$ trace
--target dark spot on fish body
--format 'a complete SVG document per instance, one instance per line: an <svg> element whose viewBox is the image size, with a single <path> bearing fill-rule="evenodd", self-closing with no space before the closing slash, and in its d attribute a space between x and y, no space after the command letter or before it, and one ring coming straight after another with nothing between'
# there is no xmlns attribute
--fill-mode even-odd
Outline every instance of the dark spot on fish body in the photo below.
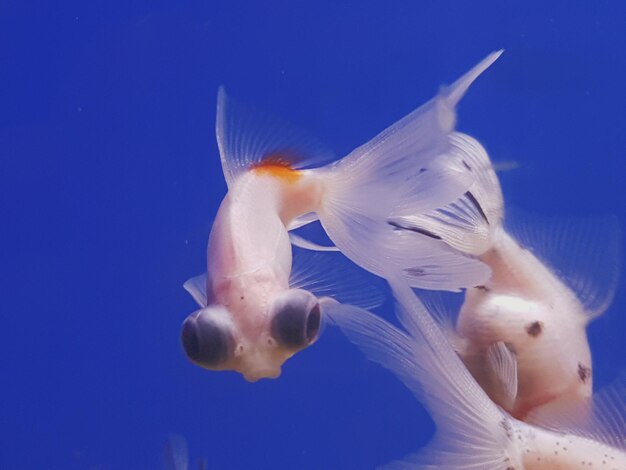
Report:
<svg viewBox="0 0 626 470"><path fill-rule="evenodd" d="M467 163L463 158L462 163L467 170L472 171L472 169L468 163Z"/></svg>
<svg viewBox="0 0 626 470"><path fill-rule="evenodd" d="M585 366L581 363L579 361L578 366L578 376L581 381L581 382L586 383L587 379L591 376L592 371L590 367Z"/></svg>
<svg viewBox="0 0 626 470"><path fill-rule="evenodd" d="M502 427L506 434L510 440L513 436L511 423L506 419L502 419L499 424Z"/></svg>
<svg viewBox="0 0 626 470"><path fill-rule="evenodd" d="M531 336L536 338L538 336L543 332L543 322L539 321L535 321L526 326L526 332Z"/></svg>

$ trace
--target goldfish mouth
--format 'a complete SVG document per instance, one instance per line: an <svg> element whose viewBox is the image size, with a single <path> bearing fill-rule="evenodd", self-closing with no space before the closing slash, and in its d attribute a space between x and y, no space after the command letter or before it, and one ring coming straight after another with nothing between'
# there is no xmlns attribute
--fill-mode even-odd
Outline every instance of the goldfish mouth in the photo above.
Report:
<svg viewBox="0 0 626 470"><path fill-rule="evenodd" d="M274 379L278 378L281 374L281 368L264 368L262 369L257 369L251 372L243 373L244 378L249 382L254 383L261 379Z"/></svg>

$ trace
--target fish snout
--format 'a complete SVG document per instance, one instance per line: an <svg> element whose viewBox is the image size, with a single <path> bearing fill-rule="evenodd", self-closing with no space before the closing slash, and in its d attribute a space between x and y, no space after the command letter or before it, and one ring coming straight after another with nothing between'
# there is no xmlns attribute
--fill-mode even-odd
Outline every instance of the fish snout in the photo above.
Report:
<svg viewBox="0 0 626 470"><path fill-rule="evenodd" d="M281 374L281 367L280 366L276 367L262 367L248 370L242 373L245 379L250 382L255 382L261 379L274 379L278 378Z"/></svg>

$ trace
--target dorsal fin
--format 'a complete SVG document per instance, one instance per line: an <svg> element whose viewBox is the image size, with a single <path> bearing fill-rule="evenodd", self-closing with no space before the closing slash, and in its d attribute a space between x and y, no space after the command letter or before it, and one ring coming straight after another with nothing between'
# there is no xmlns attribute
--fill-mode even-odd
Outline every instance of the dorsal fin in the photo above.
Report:
<svg viewBox="0 0 626 470"><path fill-rule="evenodd" d="M573 219L564 219L531 215L517 209L507 211L506 224L507 231L525 248L529 249L561 279L576 295L582 303L591 319L600 315L610 306L616 291L619 279L621 252L621 232L617 218L612 216Z"/></svg>
<svg viewBox="0 0 626 470"><path fill-rule="evenodd" d="M216 134L224 175L229 187L241 172L246 171L255 166L259 167L284 168L288 165L290 169L298 169L318 165L335 159L332 152L306 133L297 129L281 120L238 103L228 97L223 87L218 89L217 106Z"/></svg>

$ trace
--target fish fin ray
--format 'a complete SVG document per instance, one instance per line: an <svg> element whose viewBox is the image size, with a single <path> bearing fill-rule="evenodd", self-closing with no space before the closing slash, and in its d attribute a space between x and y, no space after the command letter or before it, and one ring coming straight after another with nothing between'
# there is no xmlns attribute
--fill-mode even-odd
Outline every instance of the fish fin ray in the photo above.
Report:
<svg viewBox="0 0 626 470"><path fill-rule="evenodd" d="M369 359L380 364L395 374L427 408L434 420L438 429L437 442L445 442L446 448L442 453L445 458L441 463L470 461L482 464L482 468L488 468L491 463L504 462L511 442L501 424L507 418L489 399L471 376L434 321L407 285L404 278L389 280L397 302L397 316L407 332L400 330L379 317L361 309L335 304L328 311L328 318L344 332L350 341L357 345Z"/></svg>
<svg viewBox="0 0 626 470"><path fill-rule="evenodd" d="M344 254L366 270L383 277L388 270L402 271L413 287L425 289L457 291L464 287L471 287L486 283L492 274L490 268L482 261L454 250L441 241L411 231L398 229L387 222L385 216L368 213L364 210L360 212L338 211L332 213L320 214L320 221L329 237Z"/></svg>
<svg viewBox="0 0 626 470"><path fill-rule="evenodd" d="M480 143L468 135L456 132L449 136L451 148L446 157L440 164L455 166L460 172L464 169L472 174L475 180L468 190L453 202L444 206L425 212L419 212L418 208L406 204L395 211L392 219L400 225L414 230L421 229L437 236L451 247L469 255L480 255L492 246L495 232L502 226L503 216L503 200L500 184L487 153Z"/></svg>
<svg viewBox="0 0 626 470"><path fill-rule="evenodd" d="M506 346L504 342L497 342L488 347L486 355L487 365L491 370L498 383L498 390L502 395L506 409L512 409L517 396L518 388L517 360L515 354Z"/></svg>
<svg viewBox="0 0 626 470"><path fill-rule="evenodd" d="M290 287L308 290L318 297L331 297L339 302L353 305L367 309L373 309L383 304L385 300L385 289L383 281L357 266L340 253L336 252L326 252L312 251L305 249L294 248L292 270L289 282Z"/></svg>
<svg viewBox="0 0 626 470"><path fill-rule="evenodd" d="M335 156L332 152L305 132L298 129L277 118L241 104L228 97L223 87L218 89L217 104L216 134L224 176L229 188L239 174L268 159L273 159L297 169L320 165L334 160Z"/></svg>
<svg viewBox="0 0 626 470"><path fill-rule="evenodd" d="M193 277L188 280L183 284L183 288L189 293L198 304L201 308L207 306L207 291L206 293L208 278L208 273L203 273L203 274Z"/></svg>
<svg viewBox="0 0 626 470"><path fill-rule="evenodd" d="M610 305L616 293L619 280L621 253L621 231L617 217L607 216L588 218L556 219L527 214L519 210L515 210L507 215L507 229L521 245L528 249L552 269L555 273L571 290L578 298L587 311L590 320L602 314Z"/></svg>
<svg viewBox="0 0 626 470"><path fill-rule="evenodd" d="M329 204L320 214L320 221L329 237L342 252L356 263L371 272L384 277L387 269L402 270L413 286L426 289L457 290L463 287L479 285L487 281L491 273L489 268L481 261L454 251L441 241L415 232L399 229L388 222L387 216L392 208L390 203L387 207L376 208L372 205L359 208L358 204L344 201L341 205ZM385 197L380 197L377 201L382 201Z"/></svg>
<svg viewBox="0 0 626 470"><path fill-rule="evenodd" d="M382 470L438 470L444 468L450 470L505 470L511 467L510 462L501 456L497 455L491 456L482 454L478 448L473 451L464 449L460 452L453 450L457 443L448 439L443 436L435 436L435 438L422 449L418 452L413 453L407 456L402 460L391 462L379 468Z"/></svg>
<svg viewBox="0 0 626 470"><path fill-rule="evenodd" d="M477 260L463 257L446 246L441 240L413 232L409 243L403 243L388 219L397 207L407 206L417 213L427 212L454 202L471 187L475 177L466 168L456 165L435 164L435 160L443 160L455 147L451 139L456 119L455 105L475 78L498 57L497 53L491 55L450 87L444 89L434 98L394 124L344 158L320 170L326 171L326 189L319 213L321 222L331 239L350 259L371 272L383 276L390 262L396 270L408 269L406 273L414 287L433 289L456 290L486 281L490 274L489 269ZM435 274L424 272L424 264Z"/></svg>
<svg viewBox="0 0 626 470"><path fill-rule="evenodd" d="M443 92L450 106L456 106L473 82L499 58L504 51L503 49L491 53L482 60L465 74L458 79L451 85L443 88Z"/></svg>
<svg viewBox="0 0 626 470"><path fill-rule="evenodd" d="M317 251L332 252L341 251L335 246L326 246L318 244L300 236L293 233L289 234L292 245L305 249L313 251Z"/></svg>
<svg viewBox="0 0 626 470"><path fill-rule="evenodd" d="M462 348L462 340L456 332L456 315L452 312L459 312L462 305L462 296L448 292L443 291L425 290L419 290L417 294L420 300L426 309L436 321L449 342L457 352Z"/></svg>
<svg viewBox="0 0 626 470"><path fill-rule="evenodd" d="M315 213L311 212L300 216L296 217L288 224L287 229L289 231L297 229L309 224L310 224L319 220L319 216Z"/></svg>

